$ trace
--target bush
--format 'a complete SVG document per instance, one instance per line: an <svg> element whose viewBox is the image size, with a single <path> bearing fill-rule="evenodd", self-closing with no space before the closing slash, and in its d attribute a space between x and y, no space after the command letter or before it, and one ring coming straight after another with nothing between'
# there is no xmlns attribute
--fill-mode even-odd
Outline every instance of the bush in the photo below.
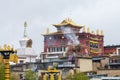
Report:
<svg viewBox="0 0 120 80"><path fill-rule="evenodd" d="M4 68L4 64L0 63L0 80L5 80L5 76L4 78L5 74L4 72L5 72Z"/></svg>
<svg viewBox="0 0 120 80"><path fill-rule="evenodd" d="M90 80L88 76L84 73L80 72L77 72L75 69L73 76L72 74L68 74L65 79L66 80Z"/></svg>
<svg viewBox="0 0 120 80"><path fill-rule="evenodd" d="M37 75L36 72L31 71L33 70L27 70L29 71L25 72L25 80L36 80L37 79Z"/></svg>

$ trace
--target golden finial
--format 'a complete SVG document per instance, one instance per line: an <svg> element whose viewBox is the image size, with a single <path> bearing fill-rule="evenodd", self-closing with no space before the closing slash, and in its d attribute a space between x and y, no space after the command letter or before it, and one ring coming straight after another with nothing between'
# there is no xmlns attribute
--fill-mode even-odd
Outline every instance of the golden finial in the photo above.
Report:
<svg viewBox="0 0 120 80"><path fill-rule="evenodd" d="M88 26L87 31L89 34L90 32L90 28Z"/></svg>
<svg viewBox="0 0 120 80"><path fill-rule="evenodd" d="M12 45L12 49L14 52L14 45Z"/></svg>
<svg viewBox="0 0 120 80"><path fill-rule="evenodd" d="M46 28L46 34L49 34L49 28Z"/></svg>
<svg viewBox="0 0 120 80"><path fill-rule="evenodd" d="M103 30L101 30L101 35L103 35Z"/></svg>
<svg viewBox="0 0 120 80"><path fill-rule="evenodd" d="M24 27L27 27L27 22L25 20L24 25Z"/></svg>
<svg viewBox="0 0 120 80"><path fill-rule="evenodd" d="M99 29L97 29L96 32L97 35L99 35Z"/></svg>
<svg viewBox="0 0 120 80"><path fill-rule="evenodd" d="M83 26L83 32L86 32L86 28L87 27Z"/></svg>

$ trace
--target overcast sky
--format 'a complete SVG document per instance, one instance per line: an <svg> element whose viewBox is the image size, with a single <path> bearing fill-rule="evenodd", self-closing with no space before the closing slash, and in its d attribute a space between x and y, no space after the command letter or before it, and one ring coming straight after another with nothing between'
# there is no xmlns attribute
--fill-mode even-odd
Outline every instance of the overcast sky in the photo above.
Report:
<svg viewBox="0 0 120 80"><path fill-rule="evenodd" d="M93 30L99 29L104 31L104 39L105 45L120 44L120 37L119 33L120 29L120 0L0 0L0 45L1 46L4 44L8 44L12 45L12 44L16 47L14 48L18 48L20 47L19 42L20 39L22 39L24 30L24 21L27 21L28 25L27 29L27 33L30 38L32 38L33 42L33 47L37 54L43 51L43 37L41 34L45 33L45 31L47 27L50 28L50 32L55 31L57 29L50 24L55 24L59 23L66 18L70 18L75 22L80 25L86 25L86 27L90 27L92 31Z"/></svg>

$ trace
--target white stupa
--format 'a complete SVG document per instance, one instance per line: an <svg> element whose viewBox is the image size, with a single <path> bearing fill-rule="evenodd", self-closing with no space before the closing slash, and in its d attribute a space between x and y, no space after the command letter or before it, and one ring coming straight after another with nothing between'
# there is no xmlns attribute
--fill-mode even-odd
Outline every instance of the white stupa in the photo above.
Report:
<svg viewBox="0 0 120 80"><path fill-rule="evenodd" d="M36 58L37 56L32 48L32 39L30 39L27 35L27 30L26 32L27 24L25 21L24 26L24 34L23 38L19 41L20 43L20 45L21 47L17 49L17 53L19 58L18 63L22 63L31 62L35 62L36 60Z"/></svg>

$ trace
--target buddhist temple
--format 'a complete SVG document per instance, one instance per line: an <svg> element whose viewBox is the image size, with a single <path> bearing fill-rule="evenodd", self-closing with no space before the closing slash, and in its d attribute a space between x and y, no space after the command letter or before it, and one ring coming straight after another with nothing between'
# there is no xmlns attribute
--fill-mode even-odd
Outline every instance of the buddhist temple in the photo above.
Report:
<svg viewBox="0 0 120 80"><path fill-rule="evenodd" d="M72 19L68 18L62 21L62 22L57 24L53 24L53 28L54 27L58 30L55 32L50 32L48 28L47 29L45 34L41 34L44 36L44 50L41 54L42 59L43 63L45 61L49 61L53 59L57 59L61 57L67 56L67 57L71 55L74 56L98 56L103 55L104 51L104 42L103 37L104 39L103 31L98 30L94 31L90 31L90 27L86 28L87 27L83 25L79 25L75 23ZM95 32L97 33L94 33Z"/></svg>

